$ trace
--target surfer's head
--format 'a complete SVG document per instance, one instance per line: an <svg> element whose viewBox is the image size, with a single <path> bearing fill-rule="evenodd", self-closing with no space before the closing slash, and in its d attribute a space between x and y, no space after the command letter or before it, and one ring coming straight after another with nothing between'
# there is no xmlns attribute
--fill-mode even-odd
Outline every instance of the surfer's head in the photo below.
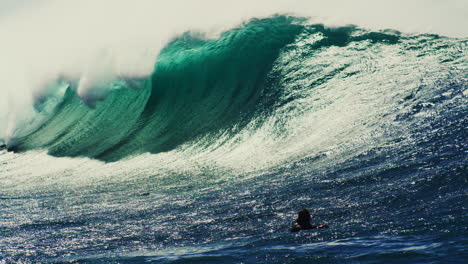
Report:
<svg viewBox="0 0 468 264"><path fill-rule="evenodd" d="M309 225L310 225L311 217L311 216L308 210L307 209L303 209L298 212L298 218L296 220L297 223L302 226Z"/></svg>

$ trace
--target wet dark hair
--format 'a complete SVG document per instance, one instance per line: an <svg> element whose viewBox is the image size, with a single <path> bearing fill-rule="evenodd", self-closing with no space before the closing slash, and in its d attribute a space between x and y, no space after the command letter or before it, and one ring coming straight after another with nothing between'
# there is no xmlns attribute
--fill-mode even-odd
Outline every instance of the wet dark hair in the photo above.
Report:
<svg viewBox="0 0 468 264"><path fill-rule="evenodd" d="M311 216L308 210L307 209L303 209L298 212L298 216L296 220L297 224L298 224L302 227L306 227L312 225L310 224L311 218Z"/></svg>

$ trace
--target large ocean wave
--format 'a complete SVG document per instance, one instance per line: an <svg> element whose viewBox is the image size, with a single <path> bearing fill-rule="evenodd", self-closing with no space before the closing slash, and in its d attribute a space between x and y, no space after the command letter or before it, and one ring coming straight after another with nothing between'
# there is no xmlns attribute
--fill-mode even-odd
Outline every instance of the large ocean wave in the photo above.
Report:
<svg viewBox="0 0 468 264"><path fill-rule="evenodd" d="M414 120L415 112L432 112L436 107L432 101L438 98L439 104L463 96L463 67L466 42L430 35L403 36L397 31L371 32L353 26L333 28L327 28L322 25L307 25L303 19L280 16L274 18L253 20L235 29L225 32L217 39L207 39L200 33L186 33L172 40L160 53L152 75L146 78L120 78L94 83L91 92L78 96L76 91L86 80L69 80L58 77L57 82L49 85L48 93L38 96L35 106L38 122L30 122L18 128L17 136L8 144L11 149L22 151L35 148L46 148L52 156L83 156L108 161L115 161L128 156L147 152L156 153L172 150L183 144L221 145L240 133L253 133L263 127L269 127L269 137L291 138L292 134L301 133L301 141L309 141L318 136L326 136L321 126L327 126L332 140L347 144L366 133L385 134L385 139L402 136L402 131L388 131L406 129ZM461 83L452 87L450 91L439 91L449 83ZM359 98L353 93L362 93Z"/></svg>

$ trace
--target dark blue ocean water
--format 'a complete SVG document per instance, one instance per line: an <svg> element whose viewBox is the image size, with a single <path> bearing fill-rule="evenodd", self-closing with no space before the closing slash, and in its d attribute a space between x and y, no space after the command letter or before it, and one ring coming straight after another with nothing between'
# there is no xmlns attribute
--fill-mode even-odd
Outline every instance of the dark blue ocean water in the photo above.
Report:
<svg viewBox="0 0 468 264"><path fill-rule="evenodd" d="M312 157L260 173L251 178L246 175L233 175L231 180L219 180L217 175L232 173L204 167L198 176L182 173L163 178L134 180L111 185L98 184L81 189L42 191L31 191L27 193L2 192L1 206L2 225L1 251L2 261L96 263L346 263L464 263L466 259L466 183L467 177L466 146L451 147L454 141L465 140L466 116L459 116L461 121L448 122L442 131L438 126L431 128L442 132L429 135L418 147L398 141L398 148L377 148L346 161L317 169L313 166L325 157ZM288 232L297 210L304 207L311 209L314 223L327 223L331 228L295 233Z"/></svg>

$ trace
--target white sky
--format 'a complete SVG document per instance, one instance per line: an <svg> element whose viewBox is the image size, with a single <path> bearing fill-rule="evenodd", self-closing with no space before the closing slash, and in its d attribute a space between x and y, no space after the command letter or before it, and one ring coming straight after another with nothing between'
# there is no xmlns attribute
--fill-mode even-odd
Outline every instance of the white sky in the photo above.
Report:
<svg viewBox="0 0 468 264"><path fill-rule="evenodd" d="M53 9L60 6L66 12L73 12L74 5L85 6L89 13L98 12L106 13L128 9L144 13L157 10L158 14L164 8L164 15L173 15L186 7L187 11L199 13L201 17L208 18L213 17L213 13L225 14L229 11L235 12L238 17L247 16L269 10L278 11L282 10L299 12L311 16L319 16L326 20L338 22L352 23L369 27L400 29L404 31L431 32L458 37L468 37L468 0L270 0L266 1L260 0L245 1L241 0L234 1L230 0L149 0L96 0L92 1L84 0L0 0L0 17L20 15L26 9L36 9L40 6L47 7L44 9ZM213 19L212 23L216 25L217 21ZM23 16L23 21L29 18Z"/></svg>

